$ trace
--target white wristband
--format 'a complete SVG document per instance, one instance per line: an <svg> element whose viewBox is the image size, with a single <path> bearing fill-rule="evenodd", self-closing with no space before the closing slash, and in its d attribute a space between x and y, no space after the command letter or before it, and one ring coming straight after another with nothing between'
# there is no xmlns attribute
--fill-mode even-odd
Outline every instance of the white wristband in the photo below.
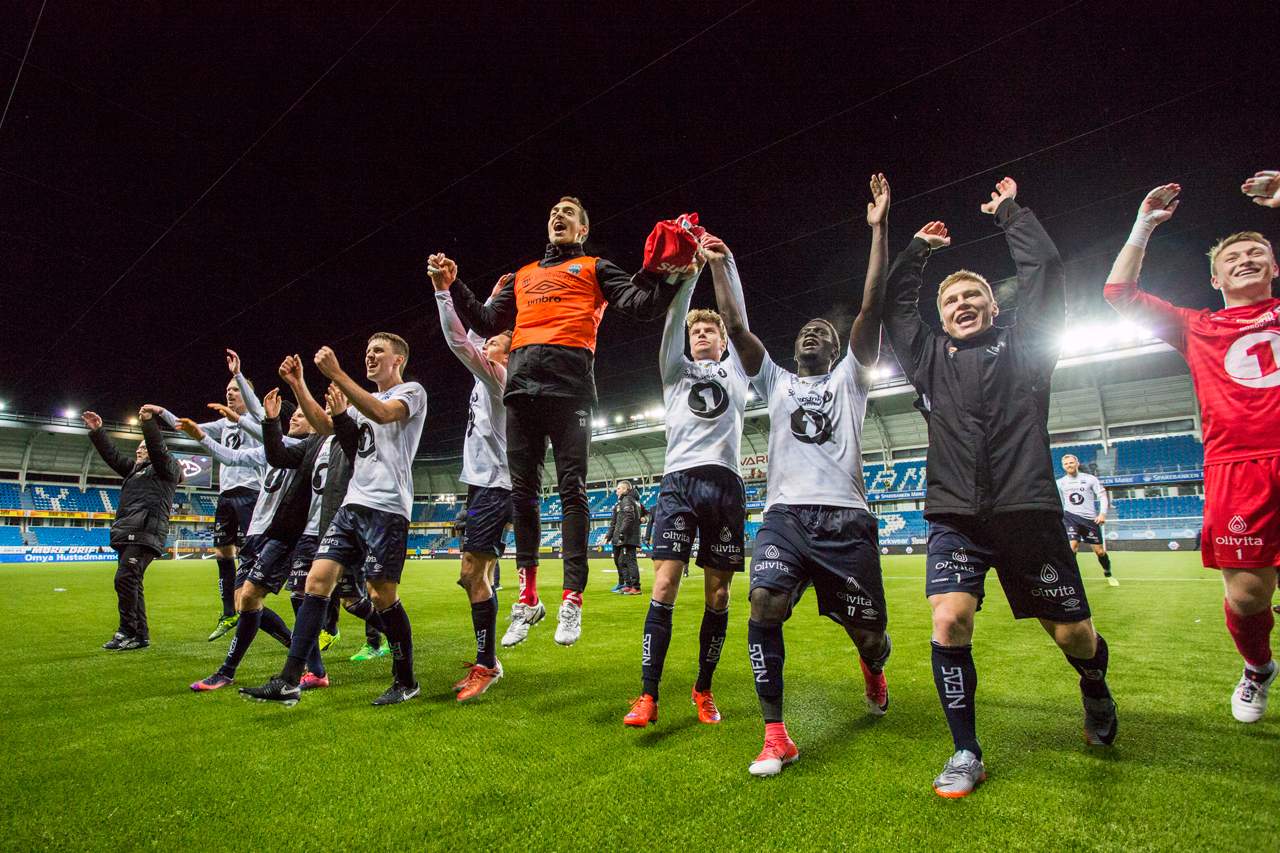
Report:
<svg viewBox="0 0 1280 853"><path fill-rule="evenodd" d="M1145 249L1157 223L1141 216L1139 216L1135 221L1131 232L1126 241L1126 245L1131 245L1141 249Z"/></svg>

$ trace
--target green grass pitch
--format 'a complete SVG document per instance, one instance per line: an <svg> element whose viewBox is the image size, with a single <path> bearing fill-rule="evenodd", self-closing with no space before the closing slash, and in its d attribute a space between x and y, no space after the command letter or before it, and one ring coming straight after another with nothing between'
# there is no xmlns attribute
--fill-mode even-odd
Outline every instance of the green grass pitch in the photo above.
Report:
<svg viewBox="0 0 1280 853"><path fill-rule="evenodd" d="M951 750L929 670L929 623L920 556L884 559L894 653L887 669L893 705L878 721L865 714L856 657L842 630L816 615L811 593L786 628L787 720L802 759L776 779L753 780L745 769L761 746L762 729L745 652L746 586L734 590L730 635L714 688L725 719L720 726L699 726L689 703L701 611L701 577L695 569L677 606L658 724L645 731L625 730L620 721L638 687L640 633L648 598L608 595L614 577L604 560L594 563L580 644L564 649L552 643L553 612L522 646L500 653L508 676L478 701L459 707L449 688L473 650L468 609L453 560L411 562L403 595L414 629L421 698L405 706L376 709L368 704L389 682L389 662L347 663L363 634L345 613L342 639L328 657L333 686L288 709L245 702L232 689L196 696L186 686L216 669L227 643L204 641L217 616L212 562L160 562L146 576L153 646L144 652L113 654L97 649L115 628L111 565L5 566L6 604L0 624L4 822L0 846L9 849L569 849L1274 850L1280 802L1280 707L1253 727L1233 722L1228 699L1241 665L1223 625L1220 581L1198 566L1198 554L1115 554L1119 588L1105 587L1092 555L1080 558L1097 624L1112 644L1111 682L1120 707L1120 737L1112 751L1091 750L1083 742L1076 676L1036 623L1013 621L994 577L976 631L979 726L991 778L968 801L940 801L928 784ZM261 634L240 670L238 685L257 685L278 669L285 655L278 643ZM558 598L559 564L546 563L540 576L547 599ZM269 602L291 622L286 599ZM505 612L514 595L510 585L499 596Z"/></svg>

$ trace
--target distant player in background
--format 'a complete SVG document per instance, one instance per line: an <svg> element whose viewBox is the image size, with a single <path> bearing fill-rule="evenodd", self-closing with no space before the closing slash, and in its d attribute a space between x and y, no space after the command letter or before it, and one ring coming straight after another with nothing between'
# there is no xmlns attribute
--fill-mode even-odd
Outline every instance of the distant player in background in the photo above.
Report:
<svg viewBox="0 0 1280 853"><path fill-rule="evenodd" d="M212 641L220 638L234 627L238 618L235 600L238 549L242 544L252 520L252 511L261 490L263 471L249 467L228 467L218 469L219 495L215 512L213 543L218 572L218 587L223 613L207 640ZM235 418L225 416L217 420L198 423L201 431L229 449L246 449L261 444L258 440L245 433L238 422L247 412L239 386L234 378L239 369L238 358L232 350L226 350L227 364L232 376L225 389L225 406ZM161 418L168 427L176 428L177 419L167 410L162 410ZM211 404L211 408L222 409L221 404Z"/></svg>
<svg viewBox="0 0 1280 853"><path fill-rule="evenodd" d="M728 276L714 275L717 301L727 332L746 373L769 409L769 500L753 552L747 646L765 729L763 749L747 769L754 776L773 776L800 757L783 721L784 659L783 623L790 617L794 599L807 583L815 588L818 611L842 627L857 649L868 711L877 717L887 711L889 699L884 667L891 653L875 516L869 513L861 467L862 428L871 381L867 371L879 356L882 300L887 258L887 218L891 189L882 174L871 176L872 202L867 204L866 220L873 233L860 309L851 326L847 351L832 323L822 318L811 319L796 334L792 354L798 370L794 373L775 363L758 337L749 330ZM723 251L708 239L703 247L706 254Z"/></svg>
<svg viewBox="0 0 1280 853"><path fill-rule="evenodd" d="M704 607L699 630L698 674L690 694L700 722L714 725L722 719L710 687L728 632L730 587L735 574L744 570L745 493L737 470L748 384L747 372L730 344L724 322L717 312L705 309L689 311L697 277L681 285L668 311L659 353L659 367L663 385L667 442L663 476L646 539L650 543L654 569L653 592L643 629L641 652L641 691L622 721L626 726L643 727L658 720L659 689L672 633L676 598L698 538L697 564L704 570ZM716 276L727 277L746 328L745 304L733 257L723 242L706 234L700 251ZM691 357L684 356L687 339Z"/></svg>
<svg viewBox="0 0 1280 853"><path fill-rule="evenodd" d="M1103 569L1104 574L1110 586L1118 586L1119 582L1113 577L1110 558L1107 552L1101 526L1105 524L1109 503L1106 491L1097 477L1087 472L1081 472L1078 457L1072 454L1065 454L1062 459L1064 475L1057 480L1057 487L1063 503L1063 521L1073 552L1077 552L1080 540L1089 544Z"/></svg>
<svg viewBox="0 0 1280 853"><path fill-rule="evenodd" d="M583 245L589 230L588 212L578 199L564 196L551 208L546 225L547 245L542 259L521 267L487 303L482 304L457 277L457 266L450 263L441 267L460 316L475 333L490 336L514 330L504 399L507 407L507 452L512 485L517 568L522 588L511 619L542 619L536 584L540 538L540 487L547 445L552 447L563 514L563 589L554 641L572 646L581 636L583 594L590 574L587 559L589 508L586 486L592 411L597 401L594 370L598 328L607 306L639 320L657 319L674 295L674 287L662 286L663 275L646 270L630 276L607 260L586 254Z"/></svg>
<svg viewBox="0 0 1280 853"><path fill-rule="evenodd" d="M494 588L493 570L504 549L503 535L512 517L511 480L507 464L507 414L503 398L511 339L507 331L478 342L466 331L456 313L443 268L453 263L440 253L429 258L432 282L443 336L449 348L475 378L469 402L460 481L468 486L467 505L460 545L462 566L458 583L468 595L477 655L466 676L453 685L459 702L472 700L485 692L504 675L502 665L496 657L498 600ZM517 625L527 633L529 622L514 619L510 628L517 631Z"/></svg>
<svg viewBox="0 0 1280 853"><path fill-rule="evenodd" d="M342 505L321 540L307 580L305 598L297 618L287 661L280 674L258 688L241 688L241 693L252 699L294 705L301 695L299 684L324 621L330 597L347 568L363 567L365 577L392 651L393 683L373 704L381 706L405 702L421 692L414 671L411 625L398 593L404 566L413 495L412 461L418 447L427 411L426 390L417 382L405 382L401 372L409 357L408 343L398 335L379 331L368 339L365 356L366 378L377 386L371 394L343 370L330 347L323 347L315 354L315 364L347 397L355 412L359 440L352 478Z"/></svg>
<svg viewBox="0 0 1280 853"><path fill-rule="evenodd" d="M118 566L115 578L119 618L117 630L102 648L111 651L132 651L149 647L149 632L142 578L150 563L164 551L173 500L182 471L167 447L157 419L158 407L146 405L138 413L144 440L137 445L132 459L121 453L104 429L101 417L93 411L83 412L81 416L93 445L106 464L123 479L117 510L110 529L110 545L118 554Z"/></svg>
<svg viewBox="0 0 1280 853"><path fill-rule="evenodd" d="M1272 245L1261 233L1240 231L1220 240L1209 250L1210 284L1222 293L1224 308L1215 311L1180 308L1138 288L1139 275L1150 235L1177 210L1181 186L1169 183L1153 189L1141 203L1132 231L1116 259L1105 287L1106 300L1122 315L1142 324L1185 356L1200 406L1204 449L1205 500L1201 552L1204 566L1221 570L1225 588L1225 624L1244 662L1244 670L1231 696L1232 713L1239 722L1254 723L1263 716L1277 671L1270 640L1275 618L1271 609L1280 563L1280 300L1273 296L1273 283L1280 274ZM1261 171L1240 188L1259 205L1280 208L1280 174Z"/></svg>

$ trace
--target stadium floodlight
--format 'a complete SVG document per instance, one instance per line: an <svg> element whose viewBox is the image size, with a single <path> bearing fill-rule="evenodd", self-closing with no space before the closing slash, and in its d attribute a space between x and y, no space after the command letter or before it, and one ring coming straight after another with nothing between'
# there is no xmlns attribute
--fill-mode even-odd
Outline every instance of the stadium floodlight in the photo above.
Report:
<svg viewBox="0 0 1280 853"><path fill-rule="evenodd" d="M607 419L604 417L595 417L592 422L592 427L598 429L604 428L607 424Z"/></svg>
<svg viewBox="0 0 1280 853"><path fill-rule="evenodd" d="M892 371L888 365L878 364L872 369L872 377L876 380L882 380L886 379L891 375Z"/></svg>
<svg viewBox="0 0 1280 853"><path fill-rule="evenodd" d="M76 409L72 407L66 407L62 412L62 416L67 419L73 419L77 417L78 413Z"/></svg>
<svg viewBox="0 0 1280 853"><path fill-rule="evenodd" d="M127 423L132 426L137 426L139 422L137 416L129 416L127 419Z"/></svg>
<svg viewBox="0 0 1280 853"><path fill-rule="evenodd" d="M614 424L620 424L624 422L624 417L620 414L614 416Z"/></svg>
<svg viewBox="0 0 1280 853"><path fill-rule="evenodd" d="M653 406L646 410L644 414L648 418L652 420L659 420L663 418L665 414L665 409L658 406Z"/></svg>
<svg viewBox="0 0 1280 853"><path fill-rule="evenodd" d="M7 403L4 401L0 400L0 411L4 411L7 407Z"/></svg>
<svg viewBox="0 0 1280 853"><path fill-rule="evenodd" d="M642 420L646 417L644 413L638 413L630 416L629 420L633 421L637 421Z"/></svg>

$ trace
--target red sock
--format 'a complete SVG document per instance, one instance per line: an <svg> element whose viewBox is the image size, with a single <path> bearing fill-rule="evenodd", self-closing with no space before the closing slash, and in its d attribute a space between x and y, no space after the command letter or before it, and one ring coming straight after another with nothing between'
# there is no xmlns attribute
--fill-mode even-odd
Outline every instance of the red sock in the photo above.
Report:
<svg viewBox="0 0 1280 853"><path fill-rule="evenodd" d="M1274 623L1274 614L1269 606L1254 614L1246 616L1235 613L1224 600L1227 628L1233 639L1238 650L1248 665L1258 668L1264 668L1272 658L1270 636Z"/></svg>
<svg viewBox="0 0 1280 853"><path fill-rule="evenodd" d="M582 608L583 600L582 593L566 589L562 592L562 600L571 602L577 606Z"/></svg>
<svg viewBox="0 0 1280 853"><path fill-rule="evenodd" d="M518 567L517 570L520 586L519 602L528 606L536 606L539 601L536 584L537 578L537 565L526 567Z"/></svg>
<svg viewBox="0 0 1280 853"><path fill-rule="evenodd" d="M785 741L790 740L789 735L783 722L778 722L774 723L765 723L765 732L766 740L778 740Z"/></svg>

